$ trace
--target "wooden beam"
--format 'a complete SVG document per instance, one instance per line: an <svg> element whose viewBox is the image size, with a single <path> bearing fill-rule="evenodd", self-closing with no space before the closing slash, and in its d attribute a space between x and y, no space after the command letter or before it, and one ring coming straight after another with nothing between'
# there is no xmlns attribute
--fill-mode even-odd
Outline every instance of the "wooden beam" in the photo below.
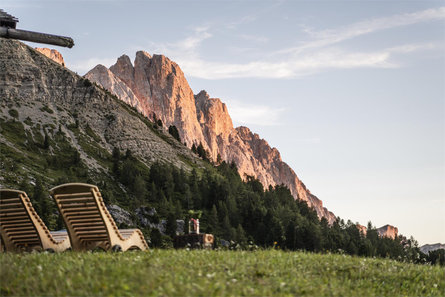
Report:
<svg viewBox="0 0 445 297"><path fill-rule="evenodd" d="M0 37L35 42L48 44L71 48L74 46L74 42L72 38L63 36L60 36L42 33L22 30L9 28L5 27L0 27Z"/></svg>

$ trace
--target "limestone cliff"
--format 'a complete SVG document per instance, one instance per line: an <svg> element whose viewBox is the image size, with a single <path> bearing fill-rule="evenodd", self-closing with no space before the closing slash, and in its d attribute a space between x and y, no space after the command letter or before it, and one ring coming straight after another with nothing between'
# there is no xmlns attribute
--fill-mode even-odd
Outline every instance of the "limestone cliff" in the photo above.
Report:
<svg viewBox="0 0 445 297"><path fill-rule="evenodd" d="M193 153L168 135L153 129L146 119L113 96L84 78L44 57L35 50L15 40L0 38L0 120L21 122L27 133L33 129L52 138L59 133L64 133L70 141L71 146L77 149L81 158L89 168L99 171L105 170L98 159L103 158L106 153L110 154L115 146L124 152L128 149L135 155L148 164L158 161L171 164L188 171L190 162L198 164L201 162ZM119 94L131 95L130 89L125 89L125 84L117 78L113 78L110 71L101 65L94 69L100 76L95 77ZM0 144L10 148L9 141L0 134ZM138 103L133 97L127 102L131 104ZM14 151L20 148L13 147Z"/></svg>
<svg viewBox="0 0 445 297"><path fill-rule="evenodd" d="M99 84L150 118L155 114L157 118L161 120L166 127L174 125L178 128L182 142L190 146L201 143L215 162L219 155L222 161L235 162L242 177L251 176L258 178L265 187L283 184L289 187L291 192L296 199L302 199L315 209L319 217L325 217L331 224L335 219L335 215L324 208L322 202L308 190L295 173L281 158L279 151L271 146L256 133L252 133L248 127L242 127L234 128L227 107L220 99L212 98L203 90L195 97L182 71L176 63L161 55L151 55L142 51L138 51L133 65L127 55L122 55L108 71L98 66L87 73L85 77ZM126 88L122 87L119 81L125 84Z"/></svg>
<svg viewBox="0 0 445 297"><path fill-rule="evenodd" d="M440 249L444 249L445 251L445 244L437 243L435 244L426 244L420 247L420 249L423 253L427 254L432 251L434 251Z"/></svg>
<svg viewBox="0 0 445 297"><path fill-rule="evenodd" d="M43 54L60 65L65 66L64 60L62 55L61 54L61 53L54 49L44 48L35 48L37 51Z"/></svg>
<svg viewBox="0 0 445 297"><path fill-rule="evenodd" d="M362 225L357 223L356 225L358 230L359 230L359 233L360 231L365 237L367 233L367 227L366 227Z"/></svg>
<svg viewBox="0 0 445 297"><path fill-rule="evenodd" d="M124 55L119 58L116 64L110 67L110 71L130 88L136 96L139 102L139 108L144 114L150 118L154 115L163 122L165 126L175 125L178 129L180 134L181 140L190 146L194 143L201 143L206 144L201 128L197 120L194 95L186 80L184 75L178 65L162 55L156 55L152 56L144 51L137 51L133 67L128 56ZM94 69L85 75L87 78L100 84L97 73ZM104 87L118 96L117 92L112 88Z"/></svg>
<svg viewBox="0 0 445 297"><path fill-rule="evenodd" d="M387 237L393 239L395 239L398 235L398 228L391 225L385 225L377 229L377 233L378 231L379 236L383 237Z"/></svg>

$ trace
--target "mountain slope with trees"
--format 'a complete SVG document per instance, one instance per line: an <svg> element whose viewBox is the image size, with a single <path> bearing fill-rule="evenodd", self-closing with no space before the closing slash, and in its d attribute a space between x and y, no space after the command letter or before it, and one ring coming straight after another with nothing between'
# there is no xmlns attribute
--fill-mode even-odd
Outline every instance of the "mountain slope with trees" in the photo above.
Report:
<svg viewBox="0 0 445 297"><path fill-rule="evenodd" d="M23 190L28 193L37 211L50 229L63 228L62 223L47 192L52 186L67 182L85 182L98 185L108 207L119 210L119 215L128 214L125 221L115 218L122 227L131 226L140 227L150 241L151 246L170 247L177 230L177 220L186 219L192 213L201 213L201 231L215 234L218 239L233 241L232 248L273 247L292 250L327 251L357 255L388 257L419 262L424 261L414 240L398 236L394 239L379 237L376 229L370 223L365 237L351 221L345 222L339 218L331 226L326 219L320 220L316 212L301 200L295 200L289 189L282 185L264 187L260 181L251 175L242 179L235 162L214 164L210 163L202 146L195 147L195 153L177 140L177 131L172 127L169 134L162 126L162 121L151 122L143 115L100 87L62 67L31 48L19 42L0 38L0 148L1 186Z"/></svg>

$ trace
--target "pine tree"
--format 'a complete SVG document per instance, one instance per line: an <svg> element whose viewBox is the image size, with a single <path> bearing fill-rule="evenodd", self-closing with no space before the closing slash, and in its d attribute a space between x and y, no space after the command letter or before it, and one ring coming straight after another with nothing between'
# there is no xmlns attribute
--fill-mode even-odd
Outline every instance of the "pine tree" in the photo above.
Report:
<svg viewBox="0 0 445 297"><path fill-rule="evenodd" d="M173 239L176 235L177 226L176 219L174 213L170 213L167 218L166 227L166 234L170 236Z"/></svg>
<svg viewBox="0 0 445 297"><path fill-rule="evenodd" d="M180 142L181 142L181 141L178 129L177 128L175 125L171 125L168 130L169 134L173 136L174 138Z"/></svg>
<svg viewBox="0 0 445 297"><path fill-rule="evenodd" d="M47 133L45 133L44 138L43 148L46 149L48 149L50 145L49 142L49 137Z"/></svg>
<svg viewBox="0 0 445 297"><path fill-rule="evenodd" d="M219 222L218 218L218 214L217 209L215 205L213 205L209 215L208 218L208 222L207 227L208 225L208 230L206 230L210 233L219 233L218 230L219 230L219 226L218 222Z"/></svg>
<svg viewBox="0 0 445 297"><path fill-rule="evenodd" d="M34 188L33 199L36 203L35 204L36 211L37 211L39 215L46 225L49 225L49 216L50 212L49 205L47 198L45 196L43 187L42 182L40 178L36 178L36 182Z"/></svg>
<svg viewBox="0 0 445 297"><path fill-rule="evenodd" d="M241 224L238 224L238 226L236 230L235 239L236 237L236 242L240 244L240 245L244 245L248 243L247 242L246 234Z"/></svg>
<svg viewBox="0 0 445 297"><path fill-rule="evenodd" d="M135 179L134 178L133 189L134 195L135 195L138 201L142 202L144 199L147 193L146 184L144 180L141 175L137 175Z"/></svg>

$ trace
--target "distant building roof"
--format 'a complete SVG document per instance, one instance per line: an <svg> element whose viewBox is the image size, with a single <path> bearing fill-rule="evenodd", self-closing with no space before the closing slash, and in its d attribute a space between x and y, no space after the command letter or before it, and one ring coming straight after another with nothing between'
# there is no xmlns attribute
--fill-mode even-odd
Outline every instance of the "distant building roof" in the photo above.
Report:
<svg viewBox="0 0 445 297"><path fill-rule="evenodd" d="M20 21L15 17L7 13L1 9L0 10L0 26L5 27L12 28L16 28L16 23Z"/></svg>

